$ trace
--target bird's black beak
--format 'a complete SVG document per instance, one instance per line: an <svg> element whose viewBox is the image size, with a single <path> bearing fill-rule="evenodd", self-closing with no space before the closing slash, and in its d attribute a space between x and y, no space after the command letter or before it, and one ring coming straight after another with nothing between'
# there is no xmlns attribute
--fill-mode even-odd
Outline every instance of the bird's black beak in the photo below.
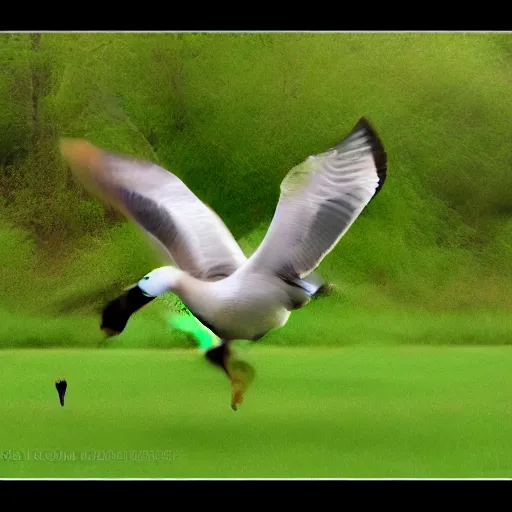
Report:
<svg viewBox="0 0 512 512"><path fill-rule="evenodd" d="M101 329L108 337L120 334L125 328L130 317L137 311L155 298L145 295L139 287L135 285L119 297L111 301L104 309L102 315Z"/></svg>

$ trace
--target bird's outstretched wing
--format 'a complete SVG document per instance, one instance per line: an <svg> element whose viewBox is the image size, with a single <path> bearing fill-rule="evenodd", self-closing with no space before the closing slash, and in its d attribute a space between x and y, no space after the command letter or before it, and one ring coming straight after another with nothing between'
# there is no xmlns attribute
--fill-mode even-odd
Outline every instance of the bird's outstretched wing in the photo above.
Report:
<svg viewBox="0 0 512 512"><path fill-rule="evenodd" d="M366 119L362 118L344 140L327 152L309 158L289 172L281 184L281 195L270 227L260 246L245 264L248 271L270 271L289 283L299 282L310 274L333 248L384 184L387 171L387 157L379 137Z"/></svg>
<svg viewBox="0 0 512 512"><path fill-rule="evenodd" d="M75 177L91 193L135 222L164 248L176 266L198 279L215 280L228 276L245 263L246 257L228 229L215 212L201 201L196 196L177 176L155 164L107 152L84 140L64 138L61 142L61 153L70 166Z"/></svg>

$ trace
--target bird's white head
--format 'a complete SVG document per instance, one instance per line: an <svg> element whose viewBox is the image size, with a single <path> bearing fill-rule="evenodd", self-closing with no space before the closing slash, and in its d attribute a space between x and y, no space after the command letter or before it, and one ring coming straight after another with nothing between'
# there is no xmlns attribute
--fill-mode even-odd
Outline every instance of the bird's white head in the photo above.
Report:
<svg viewBox="0 0 512 512"><path fill-rule="evenodd" d="M182 272L182 271L171 266L163 266L152 271L138 281L138 286L144 294L150 297L156 297L168 292L174 292L178 289Z"/></svg>

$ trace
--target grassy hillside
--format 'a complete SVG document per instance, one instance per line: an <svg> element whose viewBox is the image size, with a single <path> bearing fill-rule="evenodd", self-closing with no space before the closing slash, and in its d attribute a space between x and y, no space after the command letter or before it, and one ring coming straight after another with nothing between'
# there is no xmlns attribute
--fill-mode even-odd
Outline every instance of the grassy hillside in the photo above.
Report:
<svg viewBox="0 0 512 512"><path fill-rule="evenodd" d="M0 41L0 275L3 285L0 290L0 346L64 344L89 346L98 342L96 309L101 306L101 289L113 295L159 263L136 230L89 198L71 179L57 151L58 137L84 137L108 149L150 159L176 173L221 215L249 254L261 240L274 211L282 178L297 162L338 142L362 115L369 117L381 136L389 156L389 177L383 190L321 266L322 274L336 285L336 294L293 316L311 328L290 326L268 342L305 343L322 339L329 345L344 342L331 334L342 327L354 343L385 337L391 327L402 341L429 343L441 338L456 343L509 343L512 275L512 151L510 147L512 37L505 34L44 34L3 34ZM134 332L125 339L129 346L161 345L167 334L160 300L138 316L147 333ZM68 299L84 296L80 308ZM188 341L178 337L167 342L183 345Z"/></svg>

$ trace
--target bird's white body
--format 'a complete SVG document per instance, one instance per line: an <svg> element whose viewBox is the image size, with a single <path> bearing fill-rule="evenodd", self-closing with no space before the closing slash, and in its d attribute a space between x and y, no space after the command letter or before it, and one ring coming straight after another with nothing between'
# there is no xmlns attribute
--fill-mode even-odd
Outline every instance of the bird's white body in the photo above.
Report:
<svg viewBox="0 0 512 512"><path fill-rule="evenodd" d="M201 281L183 273L173 282L167 282L166 289L176 294L194 315L204 323L223 340L258 340L270 331L283 326L287 321L293 308L290 301L290 294L303 304L310 299L304 291L292 287L263 274L252 274L245 277L243 272L236 272L226 278L213 282ZM138 285L144 290L145 282L141 281ZM158 279L163 279L161 273Z"/></svg>

